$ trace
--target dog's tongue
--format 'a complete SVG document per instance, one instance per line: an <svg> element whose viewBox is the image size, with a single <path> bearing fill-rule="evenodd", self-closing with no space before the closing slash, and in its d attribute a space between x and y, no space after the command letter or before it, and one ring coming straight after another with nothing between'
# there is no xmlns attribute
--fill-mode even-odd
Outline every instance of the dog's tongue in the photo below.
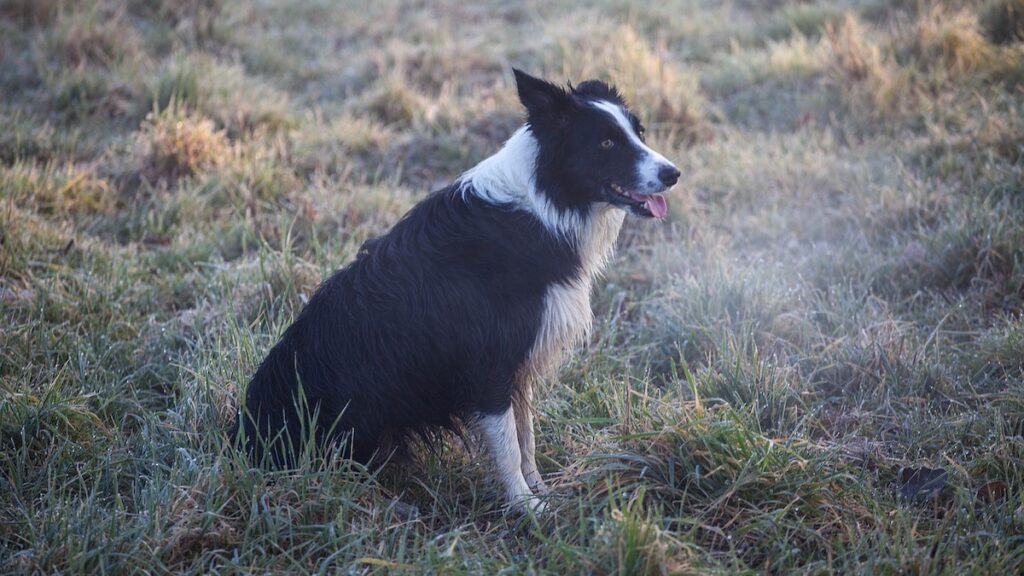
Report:
<svg viewBox="0 0 1024 576"><path fill-rule="evenodd" d="M663 218L667 213L667 203L663 195L658 193L646 197L645 202L645 206L649 212L659 219Z"/></svg>

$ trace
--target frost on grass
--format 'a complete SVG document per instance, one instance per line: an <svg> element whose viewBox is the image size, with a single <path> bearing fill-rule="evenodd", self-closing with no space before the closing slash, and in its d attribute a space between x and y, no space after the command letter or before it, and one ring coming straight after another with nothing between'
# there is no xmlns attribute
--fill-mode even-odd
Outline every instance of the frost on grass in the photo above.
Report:
<svg viewBox="0 0 1024 576"><path fill-rule="evenodd" d="M0 471L0 572L92 572L727 573L1020 573L1024 566L1015 539L1024 528L1024 388L1024 303L1023 48L1019 0L895 2L569 3L504 6L462 3L193 0L0 3L0 89ZM649 136L684 172L665 223L627 220L613 265L594 291L595 330L552 384L538 390L538 461L553 491L547 516L531 520L507 515L472 446L454 437L379 472L311 457L295 472L250 468L225 435L251 372L321 282L426 194L495 150L522 120L509 70L514 65L560 81L602 77L618 84L650 129Z"/></svg>

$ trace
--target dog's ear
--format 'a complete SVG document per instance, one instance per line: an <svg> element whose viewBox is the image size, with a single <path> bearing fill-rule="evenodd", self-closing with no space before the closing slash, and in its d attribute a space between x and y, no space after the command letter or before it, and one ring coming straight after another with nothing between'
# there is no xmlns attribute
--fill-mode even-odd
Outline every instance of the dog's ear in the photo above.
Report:
<svg viewBox="0 0 1024 576"><path fill-rule="evenodd" d="M538 120L554 121L560 124L564 121L575 106L575 97L562 88L544 80L532 76L513 67L519 98L527 110L532 125Z"/></svg>

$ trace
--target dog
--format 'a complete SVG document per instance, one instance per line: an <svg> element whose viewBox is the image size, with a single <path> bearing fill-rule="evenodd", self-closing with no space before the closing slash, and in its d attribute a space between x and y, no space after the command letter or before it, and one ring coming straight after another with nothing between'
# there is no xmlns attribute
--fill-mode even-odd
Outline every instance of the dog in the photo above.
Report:
<svg viewBox="0 0 1024 576"><path fill-rule="evenodd" d="M591 286L608 261L626 214L661 220L668 212L664 193L677 183L681 171L645 143L644 129L616 88L596 79L564 88L513 69L518 95L526 111L526 121L497 152L461 175L448 187L431 193L411 209L386 235L365 242L352 262L326 279L263 361L248 385L241 425L249 458L289 467L307 444L340 448L344 456L363 463L385 458L417 437L431 442L439 430L475 429L493 463L493 471L511 505L540 512L547 489L536 464L533 419L533 389L557 370L567 352L587 335L592 323Z"/></svg>

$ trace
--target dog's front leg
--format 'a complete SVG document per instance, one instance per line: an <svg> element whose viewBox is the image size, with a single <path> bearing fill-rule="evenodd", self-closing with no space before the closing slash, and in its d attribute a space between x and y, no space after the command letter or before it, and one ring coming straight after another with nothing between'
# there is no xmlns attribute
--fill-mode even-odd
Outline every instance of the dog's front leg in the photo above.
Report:
<svg viewBox="0 0 1024 576"><path fill-rule="evenodd" d="M522 467L522 454L518 438L515 412L511 404L506 411L496 414L482 414L479 420L479 427L483 442L494 463L495 475L504 488L509 503L516 506L524 506L536 512L544 510L544 505L532 492L523 474Z"/></svg>
<svg viewBox="0 0 1024 576"><path fill-rule="evenodd" d="M537 467L535 458L536 446L533 421L533 404L532 383L526 383L515 397L513 403L518 441L522 457L521 470L528 485L534 492L544 494L548 493L548 487L544 482Z"/></svg>

